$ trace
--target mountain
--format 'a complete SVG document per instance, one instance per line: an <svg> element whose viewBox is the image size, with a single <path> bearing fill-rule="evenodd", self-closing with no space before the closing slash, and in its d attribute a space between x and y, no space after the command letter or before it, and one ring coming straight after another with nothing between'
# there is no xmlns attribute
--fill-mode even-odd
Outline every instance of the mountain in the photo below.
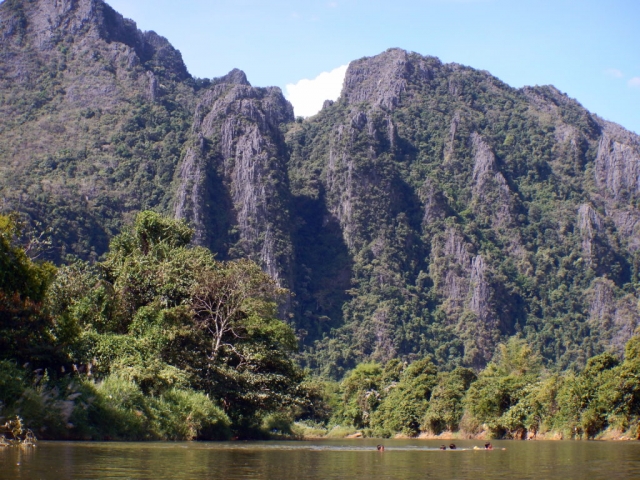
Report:
<svg viewBox="0 0 640 480"><path fill-rule="evenodd" d="M0 127L0 184L4 211L16 210L54 230L53 258L61 262L68 253L94 259L105 251L107 241L141 209L151 209L187 220L196 229L195 242L213 249L220 259L250 257L294 294L283 310L299 333L302 363L337 377L362 360L413 359L429 354L441 365L482 367L492 356L498 342L514 334L525 338L549 363L563 369L582 365L591 355L608 350L619 354L639 323L638 298L640 255L640 136L598 117L552 86L512 88L487 72L396 49L350 63L340 98L309 119L297 119L278 87L254 88L239 69L217 79L191 78L177 50L154 32L142 32L100 0L6 0L0 6L0 111L5 121Z"/></svg>
<svg viewBox="0 0 640 480"><path fill-rule="evenodd" d="M180 54L163 38L152 32L140 33L134 22L125 19L102 1L35 1L7 0L0 5L1 70L0 77L0 113L3 119L0 132L0 154L3 160L0 175L4 209L19 210L55 229L55 258L59 260L69 253L85 256L104 253L109 238L121 228L123 222L143 208L160 208L168 212L173 196L172 181L191 124L196 85L183 63Z"/></svg>
<svg viewBox="0 0 640 480"><path fill-rule="evenodd" d="M638 186L639 137L592 114L553 87L512 88L485 72L395 49L350 63L340 99L288 134L291 147L290 175L293 194L319 201L339 227L351 260L351 298L343 303L344 323L323 345L319 357L328 365L352 364L352 356L369 356L382 360L431 352L439 362L480 366L490 358L498 341L508 335L522 335L561 368L580 363L605 348L620 352L638 324L637 296ZM295 213L304 220L304 210Z"/></svg>

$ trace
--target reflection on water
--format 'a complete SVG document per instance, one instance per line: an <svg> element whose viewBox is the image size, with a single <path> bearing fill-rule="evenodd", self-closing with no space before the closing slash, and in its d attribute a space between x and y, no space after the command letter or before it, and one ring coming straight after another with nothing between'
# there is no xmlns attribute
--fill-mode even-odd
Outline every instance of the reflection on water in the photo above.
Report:
<svg viewBox="0 0 640 480"><path fill-rule="evenodd" d="M340 479L466 479L595 479L599 478L614 479L640 478L640 442L542 442L494 442L494 451L473 450L473 446L483 446L482 441L457 441L458 450L439 451L440 442L419 440L384 440L386 452L378 452L375 447L379 440L351 440L347 441L198 443L92 443L42 442L34 449L7 448L0 450L0 479L176 479Z"/></svg>

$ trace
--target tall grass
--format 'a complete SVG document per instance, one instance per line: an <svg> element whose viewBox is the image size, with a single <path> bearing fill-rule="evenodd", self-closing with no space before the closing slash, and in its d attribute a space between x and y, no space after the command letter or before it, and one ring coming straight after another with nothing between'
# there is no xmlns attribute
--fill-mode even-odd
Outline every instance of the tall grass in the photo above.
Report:
<svg viewBox="0 0 640 480"><path fill-rule="evenodd" d="M32 429L38 438L98 440L221 440L230 438L230 421L224 412L206 394L188 389L170 389L157 396L146 396L136 383L113 374L98 382L86 379L78 379L53 382L46 375L32 375L10 362L2 361L0 365L0 420L18 415L24 419L25 425Z"/></svg>

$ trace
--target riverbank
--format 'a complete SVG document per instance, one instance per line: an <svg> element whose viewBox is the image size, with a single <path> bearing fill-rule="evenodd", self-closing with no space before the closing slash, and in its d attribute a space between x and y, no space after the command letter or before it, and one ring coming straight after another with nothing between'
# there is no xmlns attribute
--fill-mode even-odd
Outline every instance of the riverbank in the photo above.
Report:
<svg viewBox="0 0 640 480"><path fill-rule="evenodd" d="M527 433L518 438L501 438L505 440L551 441L572 440L621 441L640 441L640 432L633 428L625 431L610 428L592 437L578 434L572 436L560 431L537 432L537 434ZM376 438L380 439L385 437L370 436L369 432L341 426L335 426L328 429L317 426L311 427L297 421L292 430L296 438L308 441L327 439L333 440L340 439L371 439ZM480 441L497 440L491 434L490 430L486 429L475 433L467 432L462 430L456 431L444 431L439 434L423 432L416 436L410 436L399 433L393 436L394 439L405 440L415 439L424 440L440 440L444 441L459 440L476 440Z"/></svg>

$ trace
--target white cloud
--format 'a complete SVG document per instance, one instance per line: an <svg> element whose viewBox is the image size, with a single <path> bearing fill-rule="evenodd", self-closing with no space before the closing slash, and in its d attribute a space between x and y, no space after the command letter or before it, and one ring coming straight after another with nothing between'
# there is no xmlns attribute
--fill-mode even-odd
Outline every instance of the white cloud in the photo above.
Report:
<svg viewBox="0 0 640 480"><path fill-rule="evenodd" d="M314 115L320 111L325 100L335 100L339 97L348 65L343 65L329 72L323 72L313 79L303 79L294 84L287 84L285 88L285 96L293 104L295 115L306 117Z"/></svg>
<svg viewBox="0 0 640 480"><path fill-rule="evenodd" d="M611 68L604 71L604 73L608 76L612 78L621 78L624 76L622 72L619 69Z"/></svg>
<svg viewBox="0 0 640 480"><path fill-rule="evenodd" d="M635 87L640 88L640 77L633 77L635 78L631 78L628 82L628 85L631 87Z"/></svg>

